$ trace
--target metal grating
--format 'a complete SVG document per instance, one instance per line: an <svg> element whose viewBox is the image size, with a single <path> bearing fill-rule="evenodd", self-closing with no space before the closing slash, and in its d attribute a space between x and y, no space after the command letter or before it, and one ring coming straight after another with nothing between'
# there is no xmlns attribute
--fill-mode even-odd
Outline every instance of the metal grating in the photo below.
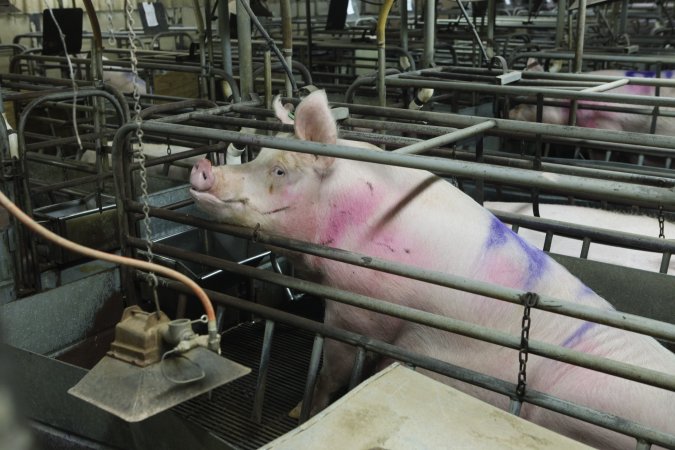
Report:
<svg viewBox="0 0 675 450"><path fill-rule="evenodd" d="M314 335L306 331L287 327L280 324L276 324L272 347L262 419L261 424L254 423L251 417L264 331L264 322L242 324L222 335L222 352L224 356L252 368L252 373L229 384L216 389L210 395L204 395L177 406L172 410L186 419L203 427L236 448L247 449L256 449L297 426L297 420L288 417L288 412L302 399Z"/></svg>

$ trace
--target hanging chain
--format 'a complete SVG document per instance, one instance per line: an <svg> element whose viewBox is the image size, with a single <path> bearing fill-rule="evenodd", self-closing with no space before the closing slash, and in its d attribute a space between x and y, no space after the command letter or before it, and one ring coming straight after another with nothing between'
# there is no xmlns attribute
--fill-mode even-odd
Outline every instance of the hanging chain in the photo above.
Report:
<svg viewBox="0 0 675 450"><path fill-rule="evenodd" d="M659 208L658 222L659 224L659 238L661 238L665 239L665 229L664 231L665 224L664 209L662 205L660 205Z"/></svg>
<svg viewBox="0 0 675 450"><path fill-rule="evenodd" d="M539 300L539 295L529 292L520 297L520 299L524 306L521 328L521 339L519 353L519 366L518 381L516 389L516 393L519 399L522 399L525 394L527 379L527 365L529 354L529 334L531 322L530 314L531 308L537 304Z"/></svg>
<svg viewBox="0 0 675 450"><path fill-rule="evenodd" d="M132 2L126 1L126 22L130 48L130 55L132 76L134 107L134 121L137 127L135 133L138 143L138 148L134 150L134 154L138 159L140 170L139 169L142 209L143 213L143 217L142 221L145 232L147 258L148 262L152 262L154 258L152 247L152 230L149 212L150 207L149 202L147 173L147 169L145 165L146 159L144 151L142 123L140 96L138 88L138 62L137 57L136 34L133 28L134 24L133 14L134 10ZM160 311L157 293L158 280L156 276L152 271L148 275L148 281L151 287L153 297L157 311Z"/></svg>
<svg viewBox="0 0 675 450"><path fill-rule="evenodd" d="M107 16L109 32L108 40L108 44L112 47L117 47L116 43L117 44L114 32L113 17L113 7L112 0L106 0L108 8Z"/></svg>

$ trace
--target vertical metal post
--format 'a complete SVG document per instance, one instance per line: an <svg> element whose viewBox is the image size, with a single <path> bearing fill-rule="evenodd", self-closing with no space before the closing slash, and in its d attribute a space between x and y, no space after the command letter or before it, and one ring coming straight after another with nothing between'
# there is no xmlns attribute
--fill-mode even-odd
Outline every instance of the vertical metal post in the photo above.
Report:
<svg viewBox="0 0 675 450"><path fill-rule="evenodd" d="M407 52L408 50L408 15L407 8L409 0L399 0L400 18L400 45L403 50Z"/></svg>
<svg viewBox="0 0 675 450"><path fill-rule="evenodd" d="M305 0L306 27L307 41L307 66L310 71L314 70L313 69L312 58L312 49L313 45L312 40L311 5L310 0Z"/></svg>
<svg viewBox="0 0 675 450"><path fill-rule="evenodd" d="M242 101L249 98L253 91L252 68L251 22L251 20L243 7L237 7L237 22L238 43L239 57L239 65L240 87ZM249 0L238 0L239 3L249 2Z"/></svg>
<svg viewBox="0 0 675 450"><path fill-rule="evenodd" d="M483 205L485 198L484 188L485 186L485 179L475 179L476 184L475 199L480 205ZM476 144L476 157L475 159L477 163L482 163L484 160L484 136L482 133L478 138Z"/></svg>
<svg viewBox="0 0 675 450"><path fill-rule="evenodd" d="M324 338L320 335L316 335L314 341L308 370L308 374L299 421L301 423L305 422L309 417L311 409L313 396L315 387L323 348Z"/></svg>
<svg viewBox="0 0 675 450"><path fill-rule="evenodd" d="M265 104L267 109L271 109L272 105L272 73L271 52L268 48L264 53L264 74L265 96Z"/></svg>
<svg viewBox="0 0 675 450"><path fill-rule="evenodd" d="M197 27L199 34L199 40L200 62L201 71L199 77L199 84L201 97L204 98L206 91L207 93L206 76L206 51L205 47L206 43L206 36L204 24L204 20L202 16L199 0L193 0L193 8Z"/></svg>
<svg viewBox="0 0 675 450"><path fill-rule="evenodd" d="M623 0L621 3L621 8L619 26L618 32L619 36L624 35L626 32L626 28L628 12L629 1L627 0Z"/></svg>
<svg viewBox="0 0 675 450"><path fill-rule="evenodd" d="M230 36L230 20L229 22L230 15L229 6L227 1L218 1L218 6L219 32L221 43L222 59L223 57L222 67L224 71L233 76L232 59L232 50Z"/></svg>
<svg viewBox="0 0 675 450"><path fill-rule="evenodd" d="M561 49L565 38L565 26L566 20L568 16L567 5L567 0L558 0L558 9L556 30L556 34L555 45L557 49Z"/></svg>
<svg viewBox="0 0 675 450"><path fill-rule="evenodd" d="M586 0L579 0L577 15L577 34L575 55L573 63L573 73L580 73L582 68L583 61L586 13L586 7L587 3ZM576 123L576 115L578 108L578 101L575 99L570 102L568 124L574 126Z"/></svg>
<svg viewBox="0 0 675 450"><path fill-rule="evenodd" d="M379 97L379 106L386 106L386 87L385 82L386 60L386 35L385 30L388 17L391 8L393 4L393 0L385 0L380 9L378 18L377 29L378 53L378 71L377 86Z"/></svg>
<svg viewBox="0 0 675 450"><path fill-rule="evenodd" d="M291 5L290 0L281 0L280 5L281 9L282 31L282 35L283 43L281 51L289 67L292 67L292 56L293 52L292 45L292 28ZM286 96L291 97L293 96L291 80L288 75L286 75L285 88Z"/></svg>
<svg viewBox="0 0 675 450"><path fill-rule="evenodd" d="M205 45L207 45L207 51L208 59L207 57L208 64L206 68L206 74L208 78L208 98L213 101L215 101L215 80L210 69L213 67L214 61L213 36L211 8L211 4L210 0L205 0L205 19L206 23L205 30Z"/></svg>
<svg viewBox="0 0 675 450"><path fill-rule="evenodd" d="M496 17L496 0L488 0L487 9L487 48L486 50L488 58L492 58L495 54L495 43L494 36Z"/></svg>
<svg viewBox="0 0 675 450"><path fill-rule="evenodd" d="M521 411L522 407L522 402L519 400L511 398L509 406L509 413L510 413L516 416L520 416Z"/></svg>
<svg viewBox="0 0 675 450"><path fill-rule="evenodd" d="M435 0L426 0L425 16L424 23L424 49L422 57L422 69L428 68L433 66L434 60L435 30Z"/></svg>
<svg viewBox="0 0 675 450"><path fill-rule="evenodd" d="M348 389L351 390L358 385L361 379L364 365L366 352L363 347L357 347L357 352L355 356L355 360L354 364L350 378L349 385Z"/></svg>
<svg viewBox="0 0 675 450"><path fill-rule="evenodd" d="M587 0L579 0L577 23L577 31L576 48L573 69L574 73L580 73L582 68L584 51L585 28L586 16L586 12Z"/></svg>
<svg viewBox="0 0 675 450"><path fill-rule="evenodd" d="M668 251L667 251L663 253L662 259L659 271L660 273L667 274L670 263L671 257L672 257L672 253Z"/></svg>
<svg viewBox="0 0 675 450"><path fill-rule="evenodd" d="M264 336L257 382L253 407L252 418L256 423L261 423L263 406L267 380L272 343L275 325L275 322L271 320L267 320L265 324Z"/></svg>

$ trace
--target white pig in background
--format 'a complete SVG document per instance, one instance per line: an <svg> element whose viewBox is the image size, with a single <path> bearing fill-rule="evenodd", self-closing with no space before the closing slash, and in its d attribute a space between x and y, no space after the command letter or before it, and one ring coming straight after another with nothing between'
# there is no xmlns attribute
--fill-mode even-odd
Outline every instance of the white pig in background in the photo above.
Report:
<svg viewBox="0 0 675 450"><path fill-rule="evenodd" d="M253 227L260 223L261 230L424 268L537 293L604 310L611 310L612 306L541 251L526 242L465 194L439 177L425 171L264 148L254 161L241 165L213 167L205 158L194 165L191 176L191 193L197 204L219 221ZM295 255L295 262L327 285L518 335L521 330L522 306L516 305L313 256ZM528 388L624 417L675 435L675 393L531 355L528 365ZM332 301L326 301L325 323L362 334L514 383L518 372L518 352ZM534 309L530 338L675 375L675 356L652 338ZM316 91L304 99L295 111L295 134L298 139L373 149L369 144L337 139L337 130L323 91ZM527 404L521 412L524 418L594 446L605 448L635 447L633 439ZM326 407L334 393L348 383L355 350L351 346L327 339L324 351L324 359L313 401L313 414ZM508 408L508 398L458 381L437 376L447 383L499 407ZM277 101L276 109L283 121L288 120L287 113ZM376 368L382 368L389 361L381 361Z"/></svg>
<svg viewBox="0 0 675 450"><path fill-rule="evenodd" d="M540 204L540 214L542 218L581 225L636 234L651 237L658 237L659 231L658 218L643 215L622 213L593 208L569 205ZM592 243L589 249L588 259L612 264L655 272L659 271L663 254L651 252L620 248L614 246ZM582 246L582 240L559 236L555 236L552 241L550 252L563 255L579 257ZM531 203L509 202L485 202L484 206L491 210L508 212L532 216L532 207ZM543 248L545 233L520 227L518 234L528 242L538 248ZM664 231L665 237L670 239L675 238L675 223L664 221ZM668 273L675 276L675 258L671 258Z"/></svg>
<svg viewBox="0 0 675 450"><path fill-rule="evenodd" d="M653 116L646 114L634 114L588 109L583 108L583 105L599 104L598 102L586 101L578 101L579 107L576 116L576 126L642 133L649 133ZM567 126L569 111L568 107L544 106L542 114L542 122ZM536 122L536 104L519 104L509 112L509 119ZM655 95L655 87L649 86L628 84L604 92L608 93L651 96ZM619 77L631 77L652 78L656 77L656 72L646 71L601 70L587 73L593 75L601 75ZM675 118L659 116L655 133L663 135L675 135ZM538 72L542 72L544 68L534 59L529 59L526 70ZM666 97L675 97L675 88L661 87L659 96ZM669 79L673 77L674 71L664 69L661 73L661 78ZM650 108L640 105L630 105L606 104L619 107L641 109ZM662 111L667 109L661 107Z"/></svg>

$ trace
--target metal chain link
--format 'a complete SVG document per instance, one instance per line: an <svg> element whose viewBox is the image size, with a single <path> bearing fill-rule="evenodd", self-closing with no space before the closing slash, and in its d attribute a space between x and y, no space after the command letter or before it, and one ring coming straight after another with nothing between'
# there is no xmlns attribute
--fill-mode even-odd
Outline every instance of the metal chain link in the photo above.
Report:
<svg viewBox="0 0 675 450"><path fill-rule="evenodd" d="M521 325L521 339L518 360L519 358L519 364L518 381L516 389L516 394L520 400L525 394L527 379L527 365L529 354L529 334L531 322L530 311L531 313L531 307L536 306L539 300L539 296L535 293L528 292L520 297L524 307L523 315Z"/></svg>
<svg viewBox="0 0 675 450"><path fill-rule="evenodd" d="M113 13L113 7L112 0L106 0L108 8L107 17L109 30L108 43L111 47L116 47L117 42L114 34Z"/></svg>
<svg viewBox="0 0 675 450"><path fill-rule="evenodd" d="M137 126L135 134L138 142L138 148L134 150L134 154L138 159L140 170L139 169L142 209L143 213L143 217L142 221L145 232L147 258L148 262L153 262L154 256L152 249L152 230L149 212L150 207L148 190L147 169L145 165L146 159L144 152L142 122L140 98L140 93L138 89L138 62L137 57L136 34L133 28L134 24L134 20L133 16L134 10L132 2L128 1L126 4L126 23L130 48L130 55L132 76L134 107L134 121ZM159 311L159 303L157 293L158 280L154 272L149 272L148 277L157 311Z"/></svg>
<svg viewBox="0 0 675 450"><path fill-rule="evenodd" d="M665 224L664 209L662 205L660 205L659 208L658 222L659 224L659 238L661 238L665 239Z"/></svg>

